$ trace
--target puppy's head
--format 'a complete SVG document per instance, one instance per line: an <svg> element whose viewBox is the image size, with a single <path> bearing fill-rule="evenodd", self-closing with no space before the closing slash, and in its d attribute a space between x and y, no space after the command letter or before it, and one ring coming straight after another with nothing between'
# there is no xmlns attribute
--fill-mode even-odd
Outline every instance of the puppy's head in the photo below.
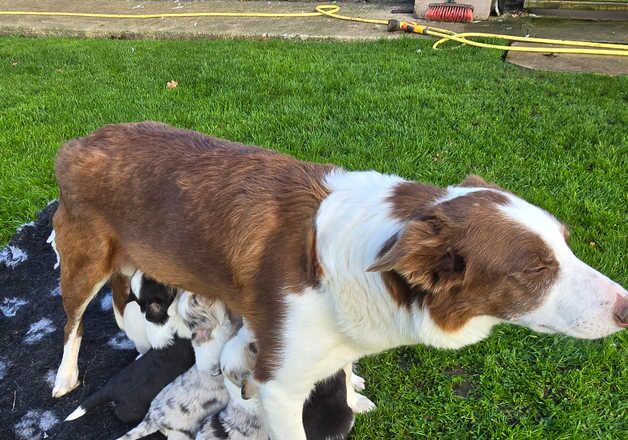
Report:
<svg viewBox="0 0 628 440"><path fill-rule="evenodd" d="M171 287L166 286L142 274L135 274L132 280L132 290L134 290L137 297L137 301L142 312L147 320L158 325L162 325L166 323L169 317L168 310L176 296L176 289Z"/></svg>
<svg viewBox="0 0 628 440"><path fill-rule="evenodd" d="M212 332L216 329L222 326L231 326L229 312L221 301L205 298L187 291L182 291L178 307L178 312L192 333L192 340L198 343L207 342L211 337Z"/></svg>
<svg viewBox="0 0 628 440"><path fill-rule="evenodd" d="M492 324L504 321L522 325L542 332L558 332L581 338L600 338L628 325L628 294L624 289L578 259L568 247L568 229L551 214L494 185L488 184L478 177L470 177L458 186L450 187L435 201L419 208L406 221L404 228L382 248L376 261L367 270L380 272L394 298L408 307L419 301L436 328L446 336L434 345L453 343L452 348L476 341L486 336Z"/></svg>

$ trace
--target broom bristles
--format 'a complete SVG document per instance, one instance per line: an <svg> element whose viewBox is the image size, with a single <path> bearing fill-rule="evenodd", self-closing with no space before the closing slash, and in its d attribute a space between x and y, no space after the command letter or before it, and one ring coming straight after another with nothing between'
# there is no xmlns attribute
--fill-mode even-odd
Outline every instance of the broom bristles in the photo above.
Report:
<svg viewBox="0 0 628 440"><path fill-rule="evenodd" d="M425 15L425 18L431 21L460 22L469 22L473 21L473 5L450 3L434 3L429 5Z"/></svg>

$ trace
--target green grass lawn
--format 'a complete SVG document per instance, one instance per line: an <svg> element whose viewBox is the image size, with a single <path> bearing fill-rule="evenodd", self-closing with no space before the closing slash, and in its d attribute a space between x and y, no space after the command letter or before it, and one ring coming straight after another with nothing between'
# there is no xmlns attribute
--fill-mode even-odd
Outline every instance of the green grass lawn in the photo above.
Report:
<svg viewBox="0 0 628 440"><path fill-rule="evenodd" d="M0 244L7 242L17 226L34 218L36 212L57 195L53 172L54 154L64 140L85 134L106 123L152 119L234 140L274 148L306 160L336 163L350 169L374 169L443 185L459 182L467 173L477 173L552 211L572 228L572 247L581 258L626 286L627 281L628 78L534 72L502 63L501 53L470 48L434 52L427 41L410 38L392 42L346 43L266 41L94 41L71 39L0 38ZM627 333L593 342L537 335L526 330L502 327L487 341L459 351L441 351L420 346L397 349L362 361L359 369L368 381L367 395L378 404L378 411L358 418L353 439L466 438L611 439L625 437L628 402ZM174 78L180 85L171 91L164 86Z"/></svg>

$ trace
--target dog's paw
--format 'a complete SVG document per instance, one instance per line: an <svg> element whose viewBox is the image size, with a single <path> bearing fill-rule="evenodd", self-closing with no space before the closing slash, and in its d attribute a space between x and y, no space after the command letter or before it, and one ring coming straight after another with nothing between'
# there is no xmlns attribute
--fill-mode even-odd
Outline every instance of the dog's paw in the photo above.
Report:
<svg viewBox="0 0 628 440"><path fill-rule="evenodd" d="M61 397L67 394L79 386L78 375L78 371L74 372L70 372L69 374L57 374L54 385L52 393L52 397L57 398Z"/></svg>
<svg viewBox="0 0 628 440"><path fill-rule="evenodd" d="M226 369L225 370L223 366L222 372L225 377L231 382L235 385L240 388L242 387L245 379L250 373L248 371L240 369Z"/></svg>
<svg viewBox="0 0 628 440"><path fill-rule="evenodd" d="M376 405L369 399L361 394L355 393L355 397L349 405L354 413L364 413L369 412L376 409Z"/></svg>
<svg viewBox="0 0 628 440"><path fill-rule="evenodd" d="M366 383L365 379L359 376L354 373L352 373L351 378L351 382L354 389L354 390L359 391L363 391L366 387Z"/></svg>
<svg viewBox="0 0 628 440"><path fill-rule="evenodd" d="M253 378L250 375L244 378L241 390L241 396L243 400L249 400L257 394L257 384Z"/></svg>
<svg viewBox="0 0 628 440"><path fill-rule="evenodd" d="M211 331L208 329L202 328L201 328L193 330L191 335L192 341L193 343L198 344L202 344L207 342L211 340L212 338Z"/></svg>
<svg viewBox="0 0 628 440"><path fill-rule="evenodd" d="M215 364L210 366L208 371L211 376L218 376L222 374L222 372L219 364Z"/></svg>

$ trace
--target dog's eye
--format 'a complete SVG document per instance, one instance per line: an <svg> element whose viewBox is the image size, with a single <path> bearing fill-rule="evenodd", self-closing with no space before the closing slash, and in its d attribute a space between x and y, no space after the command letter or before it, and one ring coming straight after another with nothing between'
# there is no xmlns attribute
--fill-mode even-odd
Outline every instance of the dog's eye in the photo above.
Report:
<svg viewBox="0 0 628 440"><path fill-rule="evenodd" d="M529 263L523 270L524 273L532 275L540 275L544 274L549 271L554 267L556 267L557 263L553 258L544 256L539 256L531 259Z"/></svg>
<svg viewBox="0 0 628 440"><path fill-rule="evenodd" d="M548 268L550 267L543 265L539 266L537 266L529 267L524 270L524 272L534 274L541 274L550 269Z"/></svg>

